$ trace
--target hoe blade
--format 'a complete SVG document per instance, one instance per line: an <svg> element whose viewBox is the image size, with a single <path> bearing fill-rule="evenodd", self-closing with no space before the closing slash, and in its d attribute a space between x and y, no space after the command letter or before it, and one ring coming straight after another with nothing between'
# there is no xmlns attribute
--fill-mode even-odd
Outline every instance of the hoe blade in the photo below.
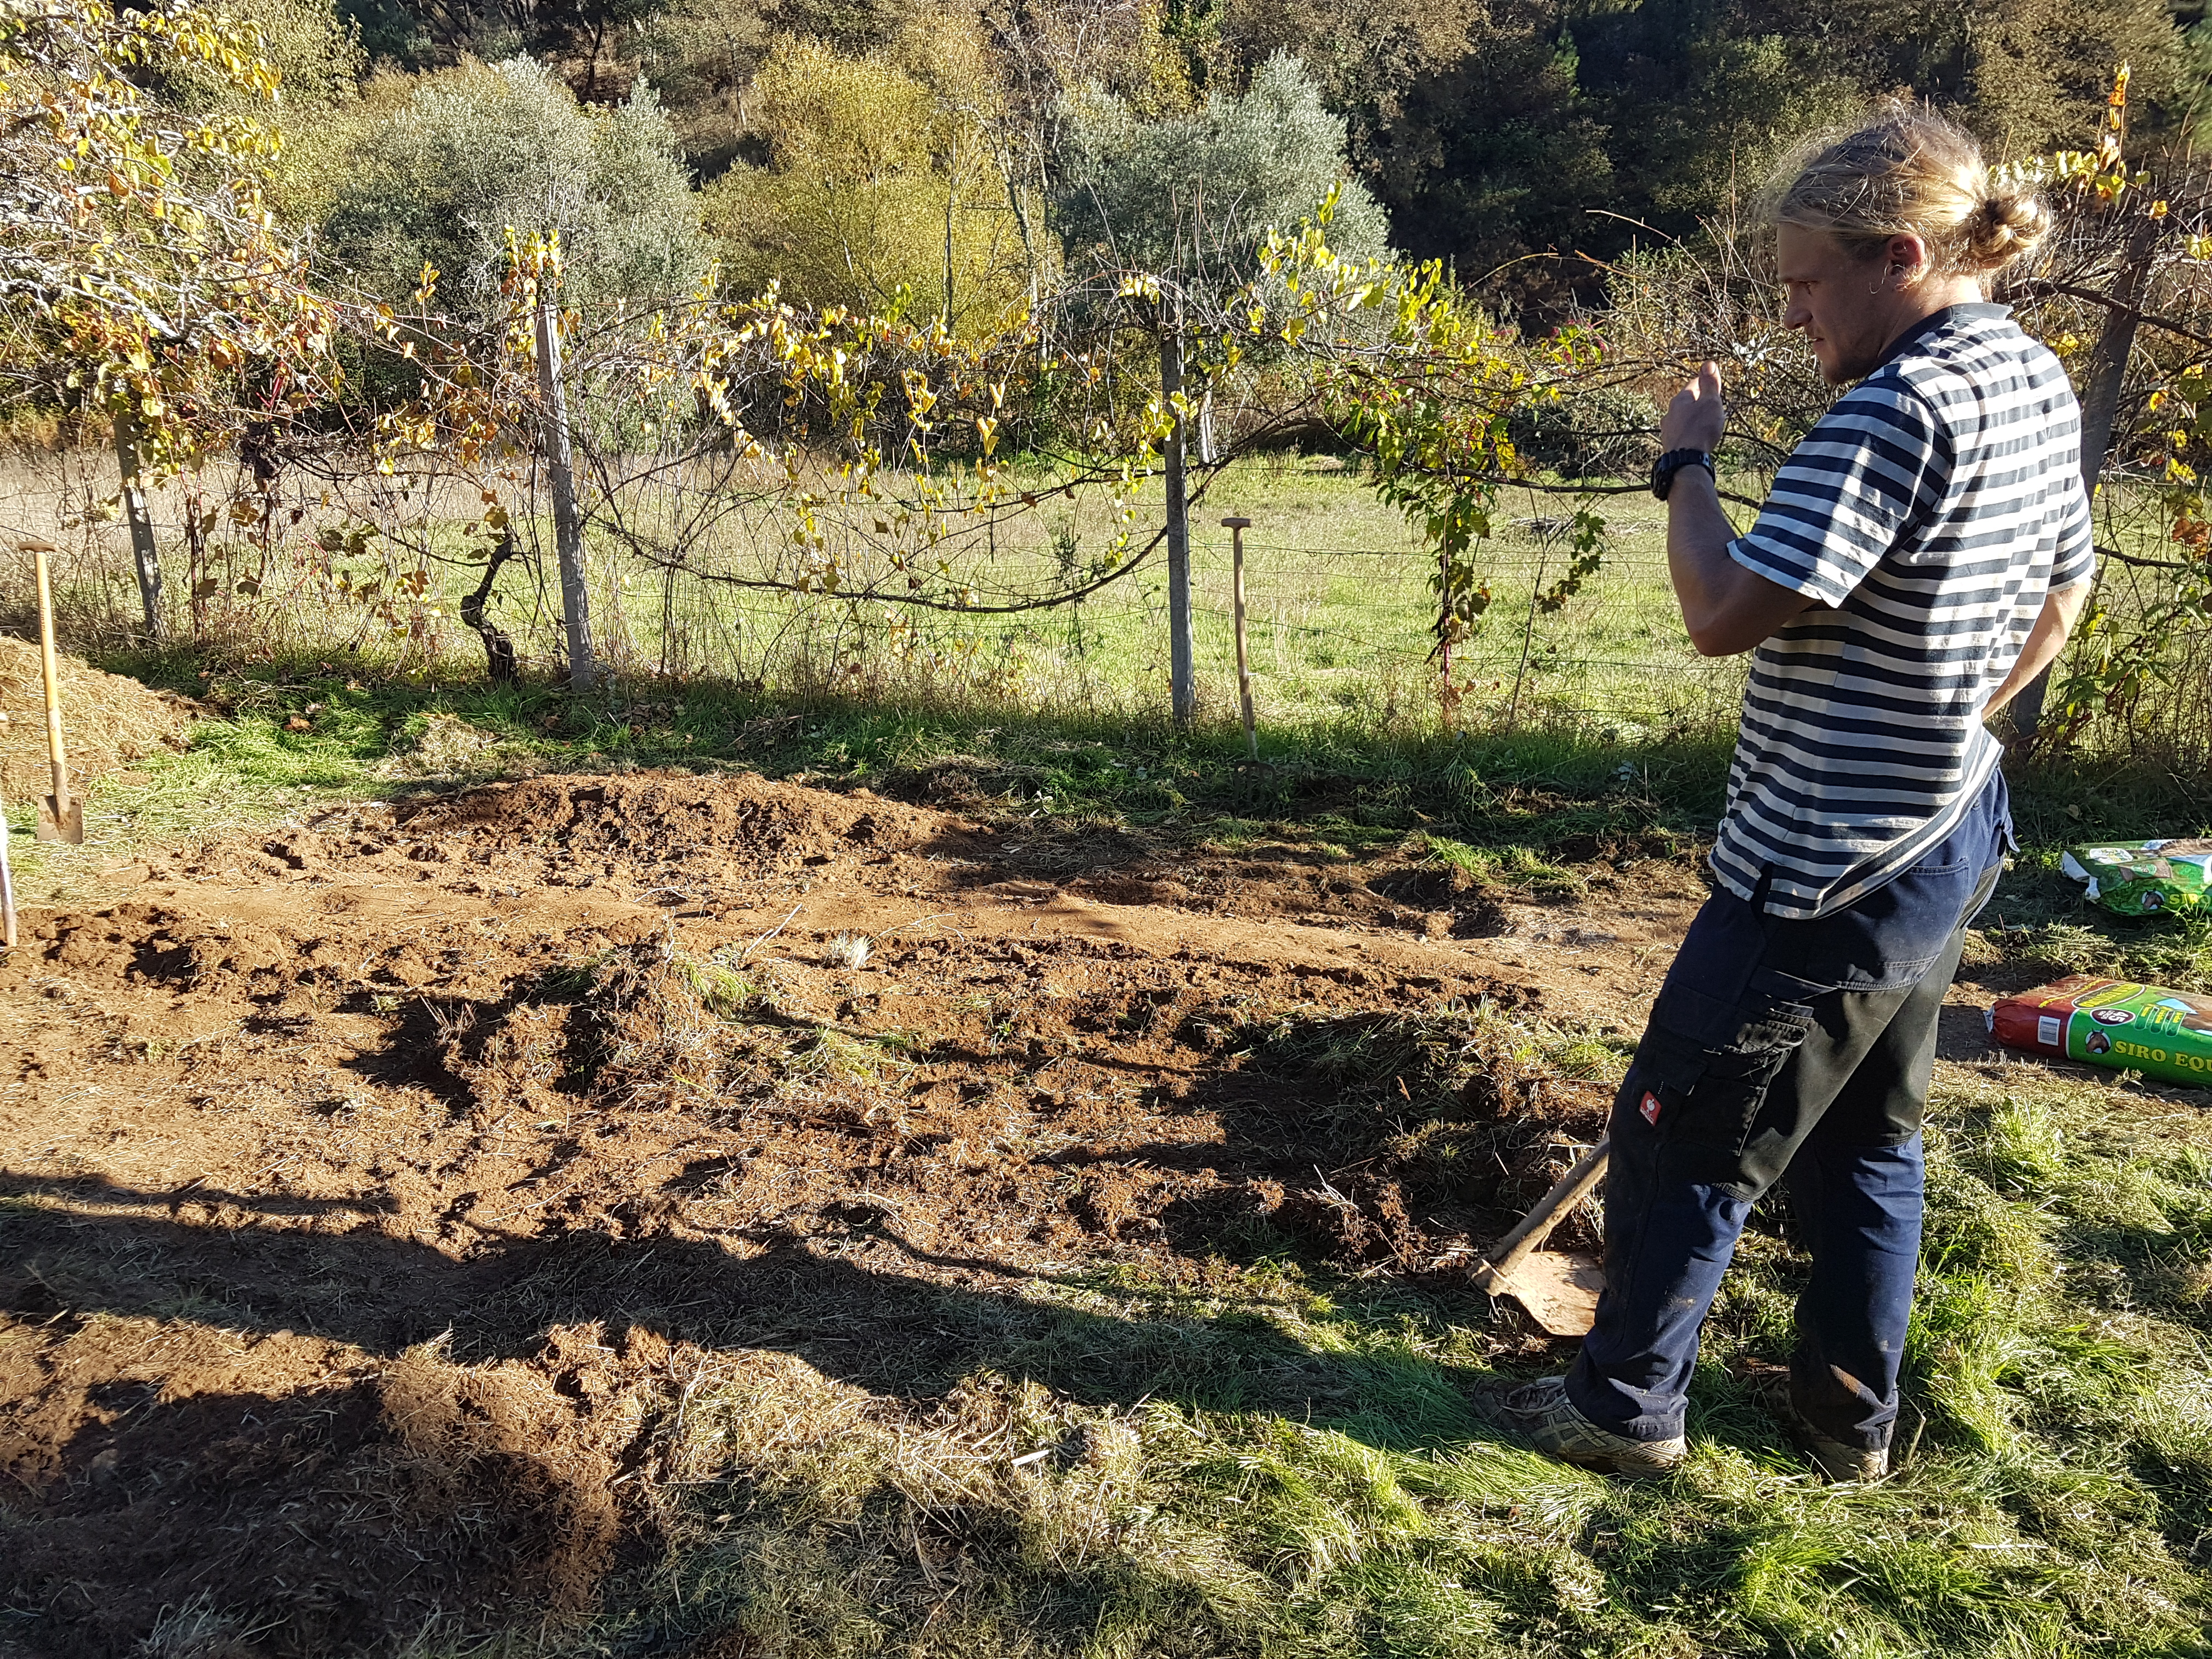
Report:
<svg viewBox="0 0 2212 1659"><path fill-rule="evenodd" d="M1601 1261L1592 1255L1577 1253L1539 1252L1528 1255L1505 1273L1493 1273L1483 1287L1494 1295L1510 1295L1520 1303L1540 1327L1552 1335L1565 1337L1586 1335L1594 1323L1596 1302L1604 1283Z"/></svg>
<svg viewBox="0 0 2212 1659"><path fill-rule="evenodd" d="M82 799L72 799L65 810L58 810L54 798L51 795L40 798L35 838L41 841L81 845L85 838Z"/></svg>

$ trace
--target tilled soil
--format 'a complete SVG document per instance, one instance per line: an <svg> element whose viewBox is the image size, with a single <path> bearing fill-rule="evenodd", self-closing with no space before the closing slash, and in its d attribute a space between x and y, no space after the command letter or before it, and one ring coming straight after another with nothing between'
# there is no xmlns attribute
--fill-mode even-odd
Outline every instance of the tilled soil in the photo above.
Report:
<svg viewBox="0 0 2212 1659"><path fill-rule="evenodd" d="M207 844L125 872L112 902L28 917L36 938L0 967L0 1579L8 1638L61 1653L125 1654L201 1612L246 1609L252 1652L319 1654L586 1608L608 1571L652 1547L655 1434L701 1354L777 1350L860 1387L914 1399L981 1363L974 1337L945 1327L945 1297L1006 1298L1039 1277L1105 1271L1202 1286L1231 1264L1287 1255L1425 1286L1509 1346L1539 1340L1467 1286L1462 1268L1600 1132L1605 1091L1539 1063L1491 1012L1535 1029L1637 1028L1702 886L1688 867L1594 847L1576 904L1530 906L1403 856L1368 864L1289 842L1226 854L1158 854L1128 834L992 829L951 813L737 776L538 777Z"/></svg>

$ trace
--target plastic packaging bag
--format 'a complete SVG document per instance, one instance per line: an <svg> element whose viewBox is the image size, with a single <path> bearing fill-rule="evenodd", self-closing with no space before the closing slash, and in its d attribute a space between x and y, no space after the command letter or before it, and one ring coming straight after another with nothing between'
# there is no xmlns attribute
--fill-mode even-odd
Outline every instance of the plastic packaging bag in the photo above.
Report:
<svg viewBox="0 0 2212 1659"><path fill-rule="evenodd" d="M2069 849L2061 859L2064 873L2087 884L2087 897L2120 915L2140 915L2193 908L2208 901L2208 885L2212 885L2212 841L2170 839L2098 843Z"/></svg>
<svg viewBox="0 0 2212 1659"><path fill-rule="evenodd" d="M2009 1047L2056 1055L2181 1083L2212 1085L2212 1000L2141 983L2088 975L2075 975L1996 1002L1988 1015L1989 1030L1997 1042Z"/></svg>

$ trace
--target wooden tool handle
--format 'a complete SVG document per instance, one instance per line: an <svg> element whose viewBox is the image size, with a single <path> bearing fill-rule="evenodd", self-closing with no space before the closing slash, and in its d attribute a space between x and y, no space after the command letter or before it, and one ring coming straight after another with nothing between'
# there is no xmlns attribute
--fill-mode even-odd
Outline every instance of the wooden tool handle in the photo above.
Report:
<svg viewBox="0 0 2212 1659"><path fill-rule="evenodd" d="M33 548L37 600L40 617L41 662L53 800L58 817L67 815L69 796L48 562L44 547Z"/></svg>
<svg viewBox="0 0 2212 1659"><path fill-rule="evenodd" d="M1486 1264L1496 1275L1509 1274L1520 1262L1540 1248L1553 1230L1602 1180L1609 1156L1609 1138L1601 1139L1586 1157L1556 1183L1520 1223L1490 1251Z"/></svg>

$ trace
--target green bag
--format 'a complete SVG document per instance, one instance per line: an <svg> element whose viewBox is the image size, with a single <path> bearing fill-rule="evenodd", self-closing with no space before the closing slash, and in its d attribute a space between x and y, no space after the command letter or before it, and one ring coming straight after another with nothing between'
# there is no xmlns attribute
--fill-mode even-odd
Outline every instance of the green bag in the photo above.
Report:
<svg viewBox="0 0 2212 1659"><path fill-rule="evenodd" d="M2061 859L2064 873L2087 884L2087 898L2120 915L2140 915L2191 908L2207 902L2208 866L2212 866L2212 840L2151 840L2102 843L2070 848Z"/></svg>

